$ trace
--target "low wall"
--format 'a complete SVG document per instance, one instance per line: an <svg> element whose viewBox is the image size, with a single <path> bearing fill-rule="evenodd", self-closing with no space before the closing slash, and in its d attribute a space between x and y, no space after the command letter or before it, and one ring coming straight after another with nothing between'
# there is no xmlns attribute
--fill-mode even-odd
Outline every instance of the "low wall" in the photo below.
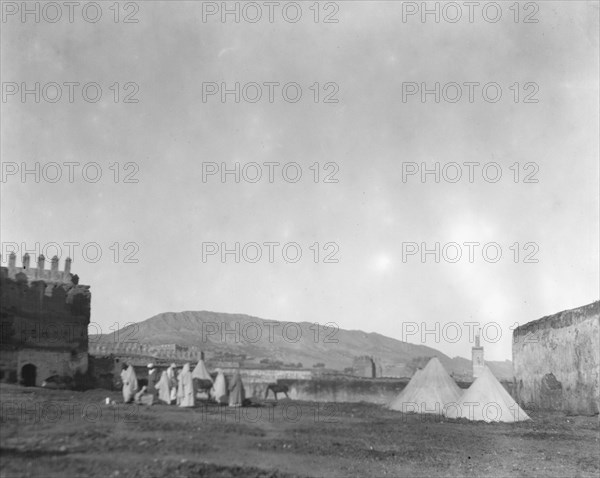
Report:
<svg viewBox="0 0 600 478"><path fill-rule="evenodd" d="M347 377L340 376L330 377L314 375L311 371L260 370L247 370L241 369L240 373L248 398L264 399L267 385L275 382L289 387L288 395L290 399L306 401L339 403L344 402L350 403L365 402L379 404L386 404L392 401L404 388L410 380L409 378L395 379ZM514 386L512 382L500 381L505 388L514 398ZM472 382L460 382L456 384L462 389L468 389ZM236 370L222 369L229 379Z"/></svg>
<svg viewBox="0 0 600 478"><path fill-rule="evenodd" d="M284 381L294 381L299 380L310 381L314 374L309 370L290 370L268 369L239 369L246 393L246 398L262 399L264 398L268 384ZM236 368L220 368L229 379L238 369Z"/></svg>
<svg viewBox="0 0 600 478"><path fill-rule="evenodd" d="M515 375L516 393L519 402L526 407L547 410L558 410L578 414L597 414L600 408L599 387L599 354L600 328L599 301L586 306L566 311L534 321L517 328L513 333L513 363Z"/></svg>
<svg viewBox="0 0 600 478"><path fill-rule="evenodd" d="M288 385L290 391L289 395L291 399L320 402L332 402L336 403L345 402L349 403L366 402L384 405L390 403L405 387L411 379L368 379L352 378L346 379L338 378L334 379L316 378L311 380L278 380L278 383ZM502 381L500 382L509 393L513 396L513 383ZM460 389L467 390L472 382L456 382Z"/></svg>
<svg viewBox="0 0 600 478"><path fill-rule="evenodd" d="M387 404L397 396L407 384L409 380L394 380L358 379L348 380L323 379L309 380L280 380L279 383L286 383L290 388L290 398L300 400L323 402L366 402L380 404Z"/></svg>

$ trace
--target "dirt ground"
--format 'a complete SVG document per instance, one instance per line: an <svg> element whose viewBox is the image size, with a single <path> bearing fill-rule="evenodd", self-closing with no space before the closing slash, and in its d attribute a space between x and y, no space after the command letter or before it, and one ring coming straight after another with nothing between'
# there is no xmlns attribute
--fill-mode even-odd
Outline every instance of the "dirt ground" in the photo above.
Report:
<svg viewBox="0 0 600 478"><path fill-rule="evenodd" d="M106 406L105 398L122 401L121 393L102 390L79 392L40 389L0 384L1 417L0 440L0 477L7 477L264 477L322 476L431 477L534 476L543 477L596 477L600 475L598 417L572 417L561 414L533 414L533 420L514 424L486 424L401 414L373 404L328 404L282 400L276 404L272 401L241 409L222 407L202 401L193 410L163 405L147 407L119 404Z"/></svg>

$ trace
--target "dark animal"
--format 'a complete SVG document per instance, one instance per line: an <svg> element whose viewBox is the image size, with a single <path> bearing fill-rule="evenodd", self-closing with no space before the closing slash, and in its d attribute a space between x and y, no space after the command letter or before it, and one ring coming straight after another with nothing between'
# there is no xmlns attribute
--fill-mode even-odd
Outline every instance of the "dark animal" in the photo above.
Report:
<svg viewBox="0 0 600 478"><path fill-rule="evenodd" d="M72 377L66 376L53 375L46 378L42 383L42 387L46 388L55 389L72 389L74 384Z"/></svg>
<svg viewBox="0 0 600 478"><path fill-rule="evenodd" d="M193 381L194 388L196 392L196 393L201 392L206 393L208 396L213 386L213 384L210 380L204 379L200 379L194 378Z"/></svg>
<svg viewBox="0 0 600 478"><path fill-rule="evenodd" d="M276 401L278 400L277 395L279 393L284 393L287 399L288 398L289 399L288 393L290 388L286 385L279 384L275 383L270 383L272 384L268 384L266 390L265 395L265 399L269 398L268 397L269 391L273 392Z"/></svg>

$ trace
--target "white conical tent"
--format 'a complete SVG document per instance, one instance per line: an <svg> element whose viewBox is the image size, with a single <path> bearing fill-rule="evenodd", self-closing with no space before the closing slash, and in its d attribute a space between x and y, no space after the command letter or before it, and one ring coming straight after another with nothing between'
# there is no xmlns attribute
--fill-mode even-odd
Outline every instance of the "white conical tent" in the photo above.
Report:
<svg viewBox="0 0 600 478"><path fill-rule="evenodd" d="M486 366L481 374L463 394L458 402L458 406L450 406L446 411L446 416L450 418L464 418L475 421L498 422L512 422L530 420L528 416L515 401Z"/></svg>
<svg viewBox="0 0 600 478"><path fill-rule="evenodd" d="M192 379L196 378L197 379L208 380L213 381L202 359L200 359L198 363L194 369L192 373Z"/></svg>
<svg viewBox="0 0 600 478"><path fill-rule="evenodd" d="M390 408L396 409L392 407L392 404L396 403L401 397L405 396L409 396L413 394L417 389L419 385L417 383L419 382L417 378L423 371L423 369L418 369L413 375L410 381L397 397L390 403Z"/></svg>
<svg viewBox="0 0 600 478"><path fill-rule="evenodd" d="M405 412L425 413L442 414L446 406L458 402L461 393L460 389L453 379L449 376L437 357L433 357L422 371L417 371L403 391L389 404L389 409Z"/></svg>

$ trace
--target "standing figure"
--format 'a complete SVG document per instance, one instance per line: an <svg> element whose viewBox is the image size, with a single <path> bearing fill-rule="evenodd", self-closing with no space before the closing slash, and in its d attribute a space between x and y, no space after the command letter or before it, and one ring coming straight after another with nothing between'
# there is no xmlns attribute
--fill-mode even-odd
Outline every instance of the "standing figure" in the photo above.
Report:
<svg viewBox="0 0 600 478"><path fill-rule="evenodd" d="M170 397L171 403L175 402L177 398L177 391L178 383L176 373L176 366L173 362L166 371L169 382L170 392Z"/></svg>
<svg viewBox="0 0 600 478"><path fill-rule="evenodd" d="M158 390L156 386L159 380L157 370L153 365L155 364L151 363L147 365L148 370L148 374L147 385L144 385L139 392L135 395L135 402L139 404L152 405L157 397Z"/></svg>
<svg viewBox="0 0 600 478"><path fill-rule="evenodd" d="M127 364L122 364L121 379L123 386L122 392L123 392L124 403L128 403L133 402L138 386L137 378L134 369L132 365L127 366Z"/></svg>
<svg viewBox="0 0 600 478"><path fill-rule="evenodd" d="M244 388L239 371L238 369L235 374L230 385L229 392L229 407L238 407L242 406L245 398L245 392Z"/></svg>
<svg viewBox="0 0 600 478"><path fill-rule="evenodd" d="M226 379L223 373L220 369L217 369L217 376L214 383L213 387L211 391L211 395L218 404L227 404L228 397L227 394L227 386Z"/></svg>
<svg viewBox="0 0 600 478"><path fill-rule="evenodd" d="M167 404L171 404L171 392L170 383L168 378L167 371L163 371L160 379L156 387L158 391L158 396L159 400Z"/></svg>
<svg viewBox="0 0 600 478"><path fill-rule="evenodd" d="M208 371L204 362L203 358L201 358L192 373L192 378L196 397L199 392L206 393L208 396L213 386L213 381L211 376Z"/></svg>
<svg viewBox="0 0 600 478"><path fill-rule="evenodd" d="M195 404L194 389L193 384L192 375L190 371L190 364L186 363L183 367L179 375L178 380L178 391L177 393L178 403L180 407L193 407Z"/></svg>
<svg viewBox="0 0 600 478"><path fill-rule="evenodd" d="M156 397L158 391L156 387L160 379L158 375L158 371L155 367L153 363L147 364L148 370L148 379L147 392Z"/></svg>

